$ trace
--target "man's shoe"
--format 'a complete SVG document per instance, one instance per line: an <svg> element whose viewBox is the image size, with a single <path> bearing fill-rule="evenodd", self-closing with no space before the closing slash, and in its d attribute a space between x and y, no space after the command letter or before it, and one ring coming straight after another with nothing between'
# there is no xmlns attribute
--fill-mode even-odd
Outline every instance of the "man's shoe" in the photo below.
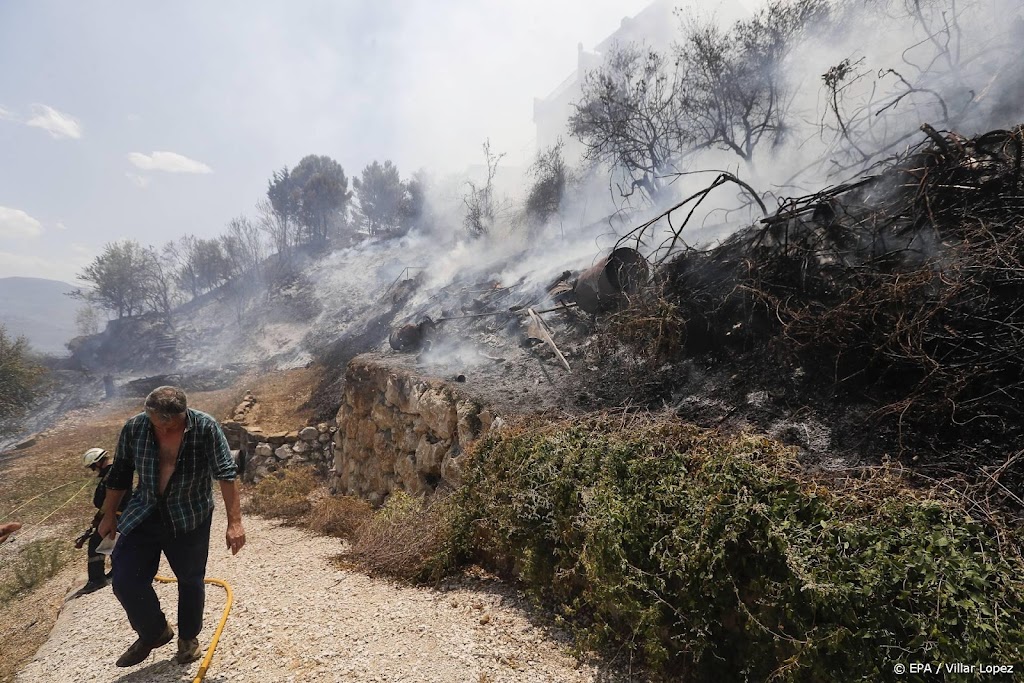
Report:
<svg viewBox="0 0 1024 683"><path fill-rule="evenodd" d="M151 651L168 643L174 638L174 633L168 623L163 632L156 641L147 643L140 638L135 641L121 656L116 662L116 666L121 667L127 667L134 666L144 661L149 655Z"/></svg>
<svg viewBox="0 0 1024 683"><path fill-rule="evenodd" d="M175 660L178 664L187 664L200 658L202 653L202 649L197 638L189 639L184 639L178 638L178 651Z"/></svg>

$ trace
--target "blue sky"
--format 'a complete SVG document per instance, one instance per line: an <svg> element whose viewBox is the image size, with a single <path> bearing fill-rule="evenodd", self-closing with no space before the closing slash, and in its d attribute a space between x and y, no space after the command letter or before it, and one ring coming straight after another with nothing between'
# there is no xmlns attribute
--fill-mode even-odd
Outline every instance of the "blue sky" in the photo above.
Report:
<svg viewBox="0 0 1024 683"><path fill-rule="evenodd" d="M251 212L272 170L312 153L332 155L352 175L373 159L392 159L405 175L421 167L448 173L478 162L485 137L514 164L527 162L533 150L532 99L546 94L575 69L577 42L589 49L647 4L647 0L406 0L255 2L33 0L0 4L0 274L69 280L110 241L129 237L155 245L188 233L216 236L232 216Z"/></svg>

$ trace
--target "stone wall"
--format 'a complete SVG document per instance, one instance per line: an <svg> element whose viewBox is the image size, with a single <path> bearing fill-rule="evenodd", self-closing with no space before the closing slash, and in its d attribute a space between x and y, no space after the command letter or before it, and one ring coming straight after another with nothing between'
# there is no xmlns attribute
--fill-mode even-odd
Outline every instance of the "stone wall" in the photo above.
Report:
<svg viewBox="0 0 1024 683"><path fill-rule="evenodd" d="M386 364L376 357L369 354L353 358L346 370L344 401L338 414L334 470L334 488L340 493L359 496L377 505L392 491L401 490L414 495L432 493L441 486L458 486L467 446L493 427L498 418L486 407L459 392L455 387L440 380L421 377L408 369Z"/></svg>
<svg viewBox="0 0 1024 683"><path fill-rule="evenodd" d="M328 477L334 462L334 434L338 429L325 423L314 426L305 426L297 430L266 433L259 426L248 424L247 419L257 400L250 394L246 396L235 410L233 418L221 424L232 450L237 452L236 461L244 463L243 481L255 483L269 474L287 466L311 466L323 477Z"/></svg>

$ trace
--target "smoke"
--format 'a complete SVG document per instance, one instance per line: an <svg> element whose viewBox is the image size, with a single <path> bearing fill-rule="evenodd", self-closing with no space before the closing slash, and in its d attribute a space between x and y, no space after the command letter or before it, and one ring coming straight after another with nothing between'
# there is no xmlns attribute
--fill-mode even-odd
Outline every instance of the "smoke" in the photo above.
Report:
<svg viewBox="0 0 1024 683"><path fill-rule="evenodd" d="M395 324L443 315L460 291L468 301L483 283L515 288L527 298L566 270L579 272L602 258L631 230L707 187L721 171L729 171L762 194L769 213L783 197L805 194L877 171L878 165L924 139L918 128L924 123L970 135L992 128L1013 126L1024 119L1022 72L1018 68L1024 48L1024 20L1019 3L1013 0L846 0L832 4L827 18L802 30L776 74L784 86L785 133L777 144L761 144L748 162L727 150L713 147L679 160L679 175L665 179L668 187L655 205L635 194L624 196L616 170L594 165L577 168L555 215L539 226L523 215L531 179L523 169L501 169L494 226L488 234L472 238L464 227L466 178L433 179L428 183L426 220L403 238L367 240L312 264L306 274L313 286L319 314L304 323L321 339L352 336L390 310ZM747 191L729 182L657 222L635 246L650 257L690 215L677 248L708 245L761 217L761 209ZM477 351L457 344L440 347L432 354L438 362L467 366ZM410 294L395 298L404 281L415 281ZM308 357L301 353L289 356L295 364ZM679 41L687 27L684 17L679 26Z"/></svg>

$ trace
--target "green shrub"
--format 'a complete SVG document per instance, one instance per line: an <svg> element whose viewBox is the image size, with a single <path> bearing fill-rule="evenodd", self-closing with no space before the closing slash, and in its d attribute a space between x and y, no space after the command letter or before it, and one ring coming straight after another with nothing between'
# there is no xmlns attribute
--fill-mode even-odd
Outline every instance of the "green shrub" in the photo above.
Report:
<svg viewBox="0 0 1024 683"><path fill-rule="evenodd" d="M512 430L484 441L477 450L459 501L474 525L476 544L517 559L519 577L578 624L588 644L626 648L657 671L679 673L687 679L764 681L897 680L892 667L898 662L1020 663L1024 657L1023 563L952 501L914 491L884 468L855 481L824 482L802 472L791 451L766 439L748 436L728 437L691 427L647 422L623 432L617 422L598 419L532 431Z"/></svg>

